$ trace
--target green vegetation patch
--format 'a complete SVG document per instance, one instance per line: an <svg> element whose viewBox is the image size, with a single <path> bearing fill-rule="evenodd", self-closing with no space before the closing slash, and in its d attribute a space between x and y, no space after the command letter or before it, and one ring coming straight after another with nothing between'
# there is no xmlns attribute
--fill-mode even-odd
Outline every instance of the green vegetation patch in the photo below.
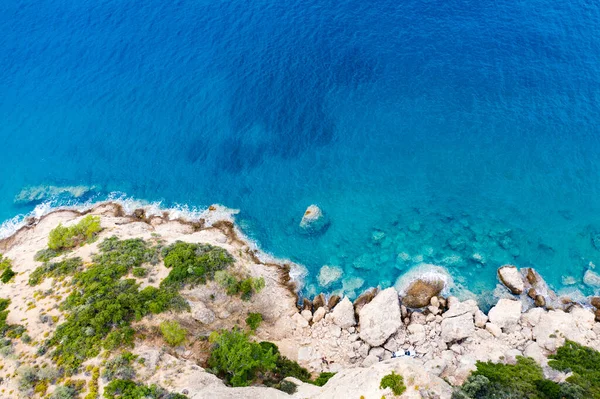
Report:
<svg viewBox="0 0 600 399"><path fill-rule="evenodd" d="M256 331L262 322L263 318L262 314L258 313L251 312L246 319L246 323L252 332Z"/></svg>
<svg viewBox="0 0 600 399"><path fill-rule="evenodd" d="M318 377L314 380L313 384L319 386L323 386L337 373L331 372L321 372Z"/></svg>
<svg viewBox="0 0 600 399"><path fill-rule="evenodd" d="M99 246L100 253L93 258L94 263L86 269L75 272L73 280L76 288L60 306L67 313L66 321L57 328L52 338L46 342L46 347L54 347L53 358L58 366L62 367L69 374L76 372L81 363L89 358L97 356L102 348L113 349L124 345L132 346L135 332L130 326L134 320L139 320L146 315L152 313L156 314L171 309L178 311L189 308L184 299L174 289L149 287L139 290L139 285L132 279L122 279L133 267L138 267L147 262L158 262L157 250L140 239L120 240L114 236L102 242Z"/></svg>
<svg viewBox="0 0 600 399"><path fill-rule="evenodd" d="M187 243L179 241L166 247L162 250L165 266L172 269L167 277L161 282L161 286L181 288L187 284L204 284L208 280L212 280L216 272L225 269L234 262L234 258L224 249L206 244L201 244Z"/></svg>
<svg viewBox="0 0 600 399"><path fill-rule="evenodd" d="M61 279L66 276L74 274L77 270L82 269L83 263L80 257L66 259L60 262L46 263L43 265L36 268L30 275L28 283L31 287L39 284L46 278L52 278Z"/></svg>
<svg viewBox="0 0 600 399"><path fill-rule="evenodd" d="M169 345L173 346L177 346L182 344L185 340L187 335L187 331L176 321L165 321L160 324L160 330L165 340Z"/></svg>
<svg viewBox="0 0 600 399"><path fill-rule="evenodd" d="M61 224L51 231L49 235L48 246L49 249L57 251L64 251L84 244L93 242L98 234L102 229L100 223L100 217L89 215L80 220L77 224L67 227L65 227Z"/></svg>
<svg viewBox="0 0 600 399"><path fill-rule="evenodd" d="M104 398L107 399L187 399L188 396L176 393L170 393L156 385L147 386L130 380L118 379L110 382L104 389Z"/></svg>
<svg viewBox="0 0 600 399"><path fill-rule="evenodd" d="M249 340L248 335L236 329L229 331L214 332L210 335L209 340L213 345L209 359L208 364L214 373L231 385L235 387L248 385L257 378L258 374L273 370L276 366L278 355L274 353L272 348L266 348L259 344Z"/></svg>
<svg viewBox="0 0 600 399"><path fill-rule="evenodd" d="M258 293L264 288L265 282L262 277L258 278L248 277L244 279L239 279L224 270L222 270L215 273L215 281L223 287L228 295L240 295L241 299L245 300L249 300L253 294Z"/></svg>
<svg viewBox="0 0 600 399"><path fill-rule="evenodd" d="M9 258L5 257L1 254L0 255L0 281L2 281L2 283L7 283L14 277L16 273L12 270L12 262Z"/></svg>
<svg viewBox="0 0 600 399"><path fill-rule="evenodd" d="M106 362L102 375L103 380L108 382L117 379L131 380L135 375L135 370L133 367L133 361L137 359L137 355L132 354L131 352L125 351Z"/></svg>
<svg viewBox="0 0 600 399"><path fill-rule="evenodd" d="M583 346L572 341L566 341L564 345L560 347L555 355L550 356L551 359L549 365L558 370L566 372L570 371L574 374L566 380L570 383L579 386L583 389L587 397L594 398L600 398L600 352L588 347Z"/></svg>
<svg viewBox="0 0 600 399"><path fill-rule="evenodd" d="M599 386L600 353L592 349L568 341L558 351L550 362L550 366L561 371L573 371L573 375L567 379L566 383L558 383L545 379L541 368L532 358L517 357L517 363L513 365L509 364L498 364L490 362L477 362L477 368L460 388L453 393L452 399L492 399L499 398L514 399L518 398L535 399L581 399L600 398Z"/></svg>
<svg viewBox="0 0 600 399"><path fill-rule="evenodd" d="M384 389L389 388L391 389L394 395L398 396L402 394L406 390L406 386L404 384L403 376L396 374L393 370L392 373L384 376L380 382L380 389Z"/></svg>

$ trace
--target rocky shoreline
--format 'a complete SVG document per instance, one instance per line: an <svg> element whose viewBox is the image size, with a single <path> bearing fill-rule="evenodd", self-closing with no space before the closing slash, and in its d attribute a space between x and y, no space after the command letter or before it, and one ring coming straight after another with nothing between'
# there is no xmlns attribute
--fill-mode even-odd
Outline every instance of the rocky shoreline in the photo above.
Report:
<svg viewBox="0 0 600 399"><path fill-rule="evenodd" d="M134 352L146 360L140 374L147 380L195 398L286 398L369 398L394 397L389 390L379 388L379 379L392 370L403 375L407 388L402 398L450 398L453 386L461 385L475 368L476 361L514 362L517 356L531 357L542 367L547 378L563 382L567 375L548 367L548 358L566 339L600 350L600 298L591 298L587 305L557 296L534 269L503 266L498 271L498 279L506 288L500 300L485 314L474 300L461 301L454 297L443 297L444 281L432 279L415 279L401 294L394 288L366 290L353 303L346 297L319 295L313 298L298 298L290 271L295 265L268 259L243 237L231 219L217 205L208 209L205 217L197 221L171 220L168 214L150 215L140 208L128 215L118 203L103 203L84 211L58 210L37 220L33 219L12 236L0 241L0 251L13 260L17 274L14 282L3 288L3 296L13 299L8 321L27 320L27 329L35 342L54 328L40 321L41 314L51 314L60 319L61 313L50 300L36 308L24 310L24 305L34 300L35 294L26 284L28 274L37 266L32 255L44 246L49 231L60 223L71 223L88 214L100 215L104 231L101 236L115 235L121 238L142 237L159 237L169 243L178 240L222 246L235 256L237 268L251 275L265 278L266 288L248 303L225 296L216 284L193 288L182 293L192 309L189 313L174 316L197 336L239 325L249 311L262 313L265 322L256 330L256 339L275 342L282 353L314 373L333 372L337 373L324 387L318 387L290 378L298 390L292 395L267 387L230 388L201 367L203 347L189 346L167 351L148 341L136 342ZM21 355L1 371L0 391L17 392L16 381L10 377L24 360L33 359L34 349L22 345L16 349ZM73 254L87 260L96 249L95 244L78 248ZM154 280L165 274L158 266L150 273ZM161 318L144 322L155 325Z"/></svg>

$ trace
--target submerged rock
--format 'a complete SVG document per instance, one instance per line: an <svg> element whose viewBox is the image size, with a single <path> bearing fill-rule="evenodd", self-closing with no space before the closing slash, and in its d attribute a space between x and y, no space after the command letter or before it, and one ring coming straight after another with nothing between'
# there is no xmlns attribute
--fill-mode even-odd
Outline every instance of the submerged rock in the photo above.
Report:
<svg viewBox="0 0 600 399"><path fill-rule="evenodd" d="M363 306L359 314L360 336L362 340L372 346L381 346L391 335L395 333L402 324L399 300L397 291L392 287L382 291L375 296L371 302Z"/></svg>
<svg viewBox="0 0 600 399"><path fill-rule="evenodd" d="M327 287L339 280L343 276L343 271L340 267L324 265L320 270L318 277L319 284L323 287Z"/></svg>
<svg viewBox="0 0 600 399"><path fill-rule="evenodd" d="M524 291L525 285L522 276L519 271L515 266L510 265L506 265L498 268L498 276L500 280L512 293L516 295L520 295Z"/></svg>
<svg viewBox="0 0 600 399"><path fill-rule="evenodd" d="M305 212L299 224L302 229L307 232L311 233L315 233L323 231L328 225L327 220L322 210L318 206L313 204L308 207Z"/></svg>
<svg viewBox="0 0 600 399"><path fill-rule="evenodd" d="M600 276L599 274L592 271L592 270L589 269L585 272L583 280L586 285L594 287L600 287Z"/></svg>

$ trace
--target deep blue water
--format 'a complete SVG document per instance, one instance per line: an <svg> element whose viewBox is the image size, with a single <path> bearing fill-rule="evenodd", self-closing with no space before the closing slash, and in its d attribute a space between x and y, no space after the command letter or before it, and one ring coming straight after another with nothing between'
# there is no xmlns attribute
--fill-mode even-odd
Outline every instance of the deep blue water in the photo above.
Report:
<svg viewBox="0 0 600 399"><path fill-rule="evenodd" d="M600 4L581 0L562 2L544 0L479 2L398 0L327 2L314 1L106 1L0 1L0 220L31 211L37 202L15 203L15 198L25 187L87 185L96 191L78 200L101 199L114 190L144 200L203 207L216 202L239 210L238 223L269 252L302 263L311 271L310 285L322 264L339 265L348 276L361 276L367 285L388 284L414 265L423 262L446 266L458 281L477 293L494 288L496 267L506 262L537 267L555 288L562 288L561 277L568 275L578 280L574 287L589 293L595 289L582 285L582 275L591 262L600 262L600 253L591 240L600 228ZM302 235L298 225L305 208L313 202L322 207L332 224L321 236ZM471 258L476 252L486 260L484 266Z"/></svg>

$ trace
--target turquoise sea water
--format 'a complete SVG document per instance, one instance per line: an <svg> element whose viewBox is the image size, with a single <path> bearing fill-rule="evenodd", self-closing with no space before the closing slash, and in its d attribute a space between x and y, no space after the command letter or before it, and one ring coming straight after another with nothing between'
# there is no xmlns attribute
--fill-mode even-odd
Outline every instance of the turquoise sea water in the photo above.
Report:
<svg viewBox="0 0 600 399"><path fill-rule="evenodd" d="M446 267L457 281L479 295L495 287L495 268L505 263L536 267L556 289L565 287L563 276L574 277L574 287L588 294L599 289L582 285L584 271L600 260L600 250L592 242L600 230L600 6L590 1L554 2L548 0L479 2L449 1L252 1L28 1L0 2L0 160L0 220L28 213L38 204L51 199L55 205L105 199L113 192L164 205L202 208L216 202L241 211L236 220L267 252L296 261L308 267L307 290L319 291L314 278L323 264L341 266L346 277L361 277L365 285L390 284L415 265L428 262ZM307 205L318 203L332 223L322 235L303 235L298 224ZM53 189L33 200L14 200L27 187L80 186L95 187L89 192L58 193Z"/></svg>

